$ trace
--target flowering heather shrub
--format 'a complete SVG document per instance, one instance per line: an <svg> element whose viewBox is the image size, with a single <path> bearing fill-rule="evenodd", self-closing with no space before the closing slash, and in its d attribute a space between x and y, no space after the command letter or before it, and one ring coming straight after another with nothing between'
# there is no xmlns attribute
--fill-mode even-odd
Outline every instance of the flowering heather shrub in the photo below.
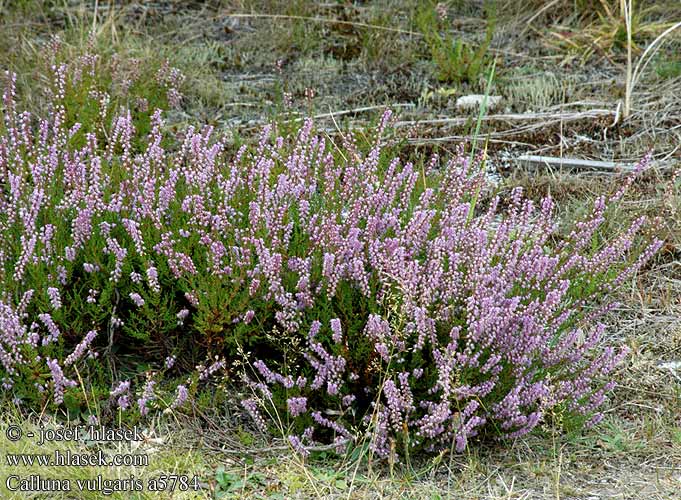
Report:
<svg viewBox="0 0 681 500"><path fill-rule="evenodd" d="M385 457L395 442L402 447L435 449L453 444L461 452L474 435L490 429L509 437L523 435L557 409L598 421L597 409L612 386L606 377L626 352L603 344L604 327L594 321L612 305L589 307L641 266L661 245L656 240L639 256L631 255L632 242L645 222L642 218L608 245L595 244L608 205L617 201L633 177L614 196L599 199L588 218L559 240L550 198L536 206L515 189L502 211L498 197L486 207L473 206L486 177L460 153L439 169L437 157L421 170L386 155L381 137L390 117L386 114L367 153L348 136L337 156L307 121L293 138L278 137L266 127L258 144L229 155L227 145L208 128L171 136L172 150L165 146L161 112L153 112L149 135L139 135L129 110L112 111L103 99L99 114L115 113L101 137L92 130L74 142L79 124L68 124L65 92L55 92L49 119L38 120L15 109L11 76L4 94L4 128L0 141L0 372L5 390L31 404L86 405L79 379L96 385L99 403L144 416L156 408L182 408L200 387L246 356L245 381L254 391L242 404L264 430L269 425L264 413L276 414L292 445L303 454L315 442L335 443L340 449L369 432L373 451ZM57 90L71 76L57 69ZM186 378L164 388L170 376ZM114 381L109 373L127 373Z"/></svg>
<svg viewBox="0 0 681 500"><path fill-rule="evenodd" d="M93 35L88 39L84 53L65 43L57 36L53 36L40 53L40 66L44 66L47 72L53 74L52 87L48 89L48 100L56 95L63 103L65 126L69 128L77 124L79 128L73 131L72 141L82 144L87 133L95 133L100 140L106 140L113 118L123 107L132 110L132 121L138 133L132 140L133 146L138 150L151 129L151 118L156 109L166 110L178 107L183 99L180 92L185 77L177 68L171 67L167 61L143 61L139 59L95 50L95 39Z"/></svg>

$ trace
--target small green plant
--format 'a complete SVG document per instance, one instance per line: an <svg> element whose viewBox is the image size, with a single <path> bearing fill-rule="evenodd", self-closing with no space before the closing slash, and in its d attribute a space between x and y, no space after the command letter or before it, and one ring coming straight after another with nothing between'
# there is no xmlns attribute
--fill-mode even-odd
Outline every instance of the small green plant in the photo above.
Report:
<svg viewBox="0 0 681 500"><path fill-rule="evenodd" d="M672 437L672 443L676 446L681 446L681 428L677 428L679 429L672 429L671 433Z"/></svg>
<svg viewBox="0 0 681 500"><path fill-rule="evenodd" d="M454 39L448 32L444 31L446 16L443 12L438 12L433 4L419 12L416 20L418 28L424 35L424 39L437 69L437 80L444 82L477 84L482 76L484 71L491 63L489 48L493 38L496 25L496 9L493 2L485 2L485 11L488 22L485 37L482 43L476 47L460 38Z"/></svg>
<svg viewBox="0 0 681 500"><path fill-rule="evenodd" d="M656 66L655 70L657 74L660 78L667 79L672 79L681 77L681 59L677 59L668 61L660 61Z"/></svg>
<svg viewBox="0 0 681 500"><path fill-rule="evenodd" d="M263 475L257 472L238 474L226 471L222 466L217 469L215 474L216 486L216 498L238 498L247 491L265 485L265 479Z"/></svg>

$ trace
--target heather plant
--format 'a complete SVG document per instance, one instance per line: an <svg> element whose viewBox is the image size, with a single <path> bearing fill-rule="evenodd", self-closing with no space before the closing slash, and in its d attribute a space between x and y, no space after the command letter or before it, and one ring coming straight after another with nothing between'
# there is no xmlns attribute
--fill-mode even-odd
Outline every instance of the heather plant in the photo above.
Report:
<svg viewBox="0 0 681 500"><path fill-rule="evenodd" d="M597 232L634 177L629 177L618 192L598 200L589 216L560 239L550 197L537 206L515 189L508 199L494 198L484 208L477 197L487 182L479 162L462 151L446 162L436 157L420 168L387 154L383 136L391 115L385 114L368 149L348 134L339 149L332 149L307 120L294 136L281 137L272 126L264 128L258 142L231 154L226 141L209 128L166 131L161 110L151 112L149 133L136 127L135 111L106 99L92 101L97 116L111 117L82 133L67 92L76 68L59 64L47 119L16 110L12 75L8 75L3 98L3 129L0 139L0 372L4 390L24 405L86 413L102 407L102 414L142 418L157 410L180 411L220 376L240 376L253 393L242 404L262 430L270 428L269 414L301 454L317 443L335 443L339 449L368 436L373 452L385 457L393 450L465 448L473 437L487 432L509 437L526 434L556 411L578 416L588 425L599 421L598 409L614 383L607 377L627 351L604 341L605 327L595 321L612 305L603 299L660 248L655 240L638 256L630 251L646 220L640 219L613 241L602 242Z"/></svg>
<svg viewBox="0 0 681 500"><path fill-rule="evenodd" d="M55 93L60 95L65 113L65 125L69 127L79 124L71 140L83 143L86 134L93 131L100 140L105 140L113 118L122 108L130 109L133 122L140 138L147 136L151 128L151 118L154 111L158 109L166 111L180 106L182 99L181 91L185 77L177 68L171 67L167 60L144 60L119 53L101 50L97 46L97 37L93 33L85 41L75 46L64 41L61 37L54 35L38 54L37 66L45 75L54 75L44 90L48 101L52 99ZM136 137L132 144L139 150L140 143Z"/></svg>
<svg viewBox="0 0 681 500"><path fill-rule="evenodd" d="M293 371L285 363L279 373L260 360L253 364L255 376L249 380L255 396L244 405L261 426L265 420L254 404L258 401L266 413L277 416L293 447L305 455L314 442L335 440L340 449L367 433L372 451L386 457L395 449L454 447L462 452L471 437L490 431L505 437L518 437L530 431L552 414L568 415L585 425L595 425L601 418L598 408L615 383L606 378L626 353L626 349L603 345L605 326L596 320L616 304L599 300L634 272L661 246L654 240L634 261L627 254L646 219L639 219L615 241L599 244L598 228L604 223L607 207L617 202L634 178L630 176L622 188L609 197L600 197L586 220L577 223L573 231L556 246L552 240L557 236L552 202L548 197L537 207L515 190L505 211L496 211L500 200L496 197L486 210L471 217L473 195L485 181L462 154L448 163L434 187L423 189L414 200L418 176L409 165L372 185L363 184L346 221L335 221L323 232L339 239L332 247L364 249L358 257L363 274L348 276L366 297L369 308L353 308L352 316L310 323L301 369ZM329 274L332 286L326 293L334 297L352 259L342 258L343 269ZM324 256L324 265L330 269L338 261L338 250ZM365 245L356 243L360 233L368 236ZM360 337L352 332L360 324ZM379 155L379 146L368 156ZM638 167L645 169L647 158Z"/></svg>

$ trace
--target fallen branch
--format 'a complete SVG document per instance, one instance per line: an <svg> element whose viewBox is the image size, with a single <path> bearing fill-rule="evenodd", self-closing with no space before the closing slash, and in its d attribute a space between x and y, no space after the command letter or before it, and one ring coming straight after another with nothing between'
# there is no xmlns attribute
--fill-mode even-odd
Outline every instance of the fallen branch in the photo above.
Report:
<svg viewBox="0 0 681 500"><path fill-rule="evenodd" d="M564 158L544 156L524 155L516 159L522 166L531 167L543 166L555 168L563 168L581 170L599 170L612 172L627 171L633 171L636 165L627 164L623 164L607 161L601 161L570 158Z"/></svg>
<svg viewBox="0 0 681 500"><path fill-rule="evenodd" d="M407 139L407 143L411 145L420 146L432 144L439 144L457 141L464 142L469 142L473 141L474 137L473 135L454 135L450 136L429 138L411 138ZM525 142L499 139L491 136L485 136L485 140L490 143L501 144L505 144L517 146L533 147L533 144Z"/></svg>
<svg viewBox="0 0 681 500"><path fill-rule="evenodd" d="M394 104L369 106L345 110L336 111L315 115L311 118L315 120L326 118L339 116L348 114L352 114L369 111L381 109L396 108L412 108L416 106L412 103L396 103ZM304 118L299 118L296 120L301 120Z"/></svg>
<svg viewBox="0 0 681 500"><path fill-rule="evenodd" d="M615 111L607 109L594 109L581 112L543 113L515 113L487 115L482 117L482 121L532 122L536 121L544 123L562 122L574 121L584 119L615 115ZM463 117L422 120L400 121L395 123L395 128L416 126L421 125L464 125L470 123L471 116Z"/></svg>

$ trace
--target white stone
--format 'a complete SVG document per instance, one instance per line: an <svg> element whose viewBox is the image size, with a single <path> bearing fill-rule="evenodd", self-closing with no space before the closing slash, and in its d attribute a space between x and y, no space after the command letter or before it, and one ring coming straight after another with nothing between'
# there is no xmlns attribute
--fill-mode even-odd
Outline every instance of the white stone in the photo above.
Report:
<svg viewBox="0 0 681 500"><path fill-rule="evenodd" d="M472 94L464 96L458 98L456 102L456 107L459 109L472 109L479 108L482 104L486 97L487 98L486 105L487 109L492 109L498 107L502 100L502 96L489 96Z"/></svg>
<svg viewBox="0 0 681 500"><path fill-rule="evenodd" d="M658 364L658 368L663 369L665 369L675 371L681 369L681 361L669 361L671 362L666 362Z"/></svg>

